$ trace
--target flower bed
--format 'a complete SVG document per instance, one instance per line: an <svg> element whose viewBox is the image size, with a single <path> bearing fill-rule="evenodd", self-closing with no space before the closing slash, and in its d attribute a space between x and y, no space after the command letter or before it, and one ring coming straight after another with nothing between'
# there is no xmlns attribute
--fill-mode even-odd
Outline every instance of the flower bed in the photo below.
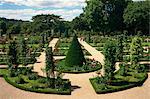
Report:
<svg viewBox="0 0 150 99"><path fill-rule="evenodd" d="M67 79L63 79L57 78L54 80L45 78L45 77L38 76L37 73L32 72L30 69L27 69L27 71L24 67L24 69L19 68L17 71L18 72L14 72L10 73L10 71L6 69L0 69L0 76L5 78L4 79L8 82L8 83L17 88L27 91L39 93L53 94L70 95L71 93L71 82ZM54 83L51 81L54 81L55 87L49 87L52 85L48 85ZM52 83L49 83L50 82Z"/></svg>
<svg viewBox="0 0 150 99"><path fill-rule="evenodd" d="M101 69L102 67L102 65L98 62L94 60L88 59L86 59L86 64L84 64L84 65L80 67L81 66L77 66L69 67L65 66L65 60L64 59L62 60L58 60L55 62L56 66L56 70L64 73L87 73L96 71Z"/></svg>
<svg viewBox="0 0 150 99"><path fill-rule="evenodd" d="M98 80L102 78L100 76L98 79L98 77L90 79L90 81L92 85L95 90L96 93L99 94L104 94L109 93L116 92L128 89L135 87L142 86L145 81L148 77L148 74L146 73L141 73L135 74L133 71L130 76L126 76L125 78L125 76L121 76L116 74L116 76L114 80L112 80L110 84L102 83L99 81Z"/></svg>

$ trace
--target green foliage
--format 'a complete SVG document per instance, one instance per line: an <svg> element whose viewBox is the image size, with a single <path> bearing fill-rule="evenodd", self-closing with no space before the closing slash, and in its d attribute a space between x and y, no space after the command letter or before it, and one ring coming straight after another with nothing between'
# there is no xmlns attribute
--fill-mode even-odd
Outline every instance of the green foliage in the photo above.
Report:
<svg viewBox="0 0 150 99"><path fill-rule="evenodd" d="M0 21L0 36L1 36L6 33L7 29L6 24L4 21Z"/></svg>
<svg viewBox="0 0 150 99"><path fill-rule="evenodd" d="M14 77L18 76L18 71L17 73L15 69L10 69L9 74L10 77Z"/></svg>
<svg viewBox="0 0 150 99"><path fill-rule="evenodd" d="M25 82L25 80L20 76L14 81L18 84L24 84Z"/></svg>
<svg viewBox="0 0 150 99"><path fill-rule="evenodd" d="M19 24L16 24L12 26L8 29L7 33L10 34L19 34L21 30L21 28Z"/></svg>
<svg viewBox="0 0 150 99"><path fill-rule="evenodd" d="M27 58L28 50L25 38L23 37L19 37L21 38L19 44L19 56L21 59L22 57L21 62L25 67L27 64Z"/></svg>
<svg viewBox="0 0 150 99"><path fill-rule="evenodd" d="M52 77L53 79L55 77L54 72L55 66L53 60L53 58L52 47L49 48L48 46L46 49L46 69L45 67L47 77L50 78Z"/></svg>
<svg viewBox="0 0 150 99"><path fill-rule="evenodd" d="M16 42L14 41L10 41L9 44L8 52L7 53L9 61L8 59L8 61L14 65L18 66L18 61L17 58L18 60L18 56L17 52L18 54ZM8 65L9 65L9 64L8 63Z"/></svg>
<svg viewBox="0 0 150 99"><path fill-rule="evenodd" d="M101 69L102 67L102 66L99 62L91 60L92 59L86 59L86 64L82 64L84 65L80 67L81 66L76 66L70 67L65 65L65 60L58 60L58 62L56 62L56 70L60 72L67 73L72 73L76 74L81 73L87 73L96 71Z"/></svg>
<svg viewBox="0 0 150 99"><path fill-rule="evenodd" d="M105 0L89 0L87 1L86 2L87 6L85 7L84 12L84 20L86 20L86 22L87 22L90 27L91 25L91 29L95 31L99 31L103 32L103 34L115 31L116 30L122 30L124 25L123 22L123 13L129 1L123 0L113 0L109 1Z"/></svg>
<svg viewBox="0 0 150 99"><path fill-rule="evenodd" d="M125 80L126 77L124 76L120 76L120 78L112 80L113 81L109 84L101 83L102 78L98 77L90 79L90 81L97 94L102 94L116 92L124 90L135 87L140 86L143 84L148 77L149 76L145 73L140 73L136 74L134 71L132 72L136 77L135 79L134 76L131 76L127 77L128 79L129 80Z"/></svg>
<svg viewBox="0 0 150 99"><path fill-rule="evenodd" d="M116 46L117 44L116 52L116 56L117 60L122 61L123 59L123 46L124 48L123 43L123 36L121 35L122 36L118 36L117 38L117 42Z"/></svg>
<svg viewBox="0 0 150 99"><path fill-rule="evenodd" d="M43 78L39 78L38 81L39 83L43 83L43 84L47 82L47 79Z"/></svg>
<svg viewBox="0 0 150 99"><path fill-rule="evenodd" d="M59 87L59 89L65 89L65 90L51 89L53 88L44 87L40 87L41 83L39 84L38 82L37 84L35 80L34 83L31 83L29 80L27 84L27 82L25 82L21 84L18 84L12 80L14 79L5 75L4 77L7 82L17 88L27 91L39 93L55 94L61 94L66 95L64 94L69 95L71 94L71 86L69 80L68 82L64 80L62 81L65 82L64 85L64 87ZM42 78L45 79L47 78Z"/></svg>
<svg viewBox="0 0 150 99"><path fill-rule="evenodd" d="M116 56L116 45L115 41L107 41L104 47L103 51L105 58L105 66L104 67L105 71L105 75L108 79L109 82L113 77L114 72L115 70Z"/></svg>
<svg viewBox="0 0 150 99"><path fill-rule="evenodd" d="M126 10L125 10L124 14L123 18L124 16L124 21L126 24L128 28L128 30L129 28L131 32L134 32L132 33L131 34L135 33L134 34L138 33L136 32L138 31L142 31L144 35L145 34L150 33L148 32L149 30L149 13L150 9L149 2L148 0L146 1L142 1L129 3Z"/></svg>
<svg viewBox="0 0 150 99"><path fill-rule="evenodd" d="M28 74L28 79L30 80L34 80L38 79L38 75L35 73L31 73L33 74Z"/></svg>
<svg viewBox="0 0 150 99"><path fill-rule="evenodd" d="M78 40L76 35L74 36L72 41L68 52L65 60L65 65L70 67L75 66L83 66L83 62L84 64L86 62L84 56L81 46Z"/></svg>
<svg viewBox="0 0 150 99"><path fill-rule="evenodd" d="M137 67L140 57L141 58L143 54L142 40L140 37L139 37L134 37L132 40L132 41L130 45L130 61L132 65L132 68L137 69L138 65Z"/></svg>

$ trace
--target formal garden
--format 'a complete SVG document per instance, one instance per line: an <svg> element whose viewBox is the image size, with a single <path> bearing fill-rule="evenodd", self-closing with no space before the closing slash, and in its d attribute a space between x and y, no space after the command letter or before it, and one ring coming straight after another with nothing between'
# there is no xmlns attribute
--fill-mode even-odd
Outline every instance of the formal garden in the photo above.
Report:
<svg viewBox="0 0 150 99"><path fill-rule="evenodd" d="M46 94L69 95L71 96L81 91L88 89L85 93L94 91L98 94L106 94L130 89L138 87L141 88L149 78L150 66L150 47L149 20L148 18L150 9L148 5L149 1L140 1L136 2L131 0L114 0L110 1L104 0L88 0L82 13L71 21L67 21L57 15L51 14L42 14L33 16L31 21L26 21L3 18L0 17L0 77L6 81L9 84L16 88L29 92ZM82 84L88 85L88 88Z"/></svg>

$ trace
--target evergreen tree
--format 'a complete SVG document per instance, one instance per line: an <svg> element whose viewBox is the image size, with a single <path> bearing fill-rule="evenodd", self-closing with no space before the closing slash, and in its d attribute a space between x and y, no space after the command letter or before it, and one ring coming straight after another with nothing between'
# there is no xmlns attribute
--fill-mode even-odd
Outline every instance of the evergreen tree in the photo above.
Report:
<svg viewBox="0 0 150 99"><path fill-rule="evenodd" d="M68 52L65 60L65 65L68 66L83 66L83 63L87 62L86 61L84 57L84 55L80 44L78 40L76 35L74 36L72 41Z"/></svg>
<svg viewBox="0 0 150 99"><path fill-rule="evenodd" d="M17 67L19 63L18 62L17 48L16 42L14 40L9 42L8 53L7 52L8 58L8 62L9 60L11 64L12 63L15 67L16 68ZM9 65L9 64L8 63L8 65Z"/></svg>

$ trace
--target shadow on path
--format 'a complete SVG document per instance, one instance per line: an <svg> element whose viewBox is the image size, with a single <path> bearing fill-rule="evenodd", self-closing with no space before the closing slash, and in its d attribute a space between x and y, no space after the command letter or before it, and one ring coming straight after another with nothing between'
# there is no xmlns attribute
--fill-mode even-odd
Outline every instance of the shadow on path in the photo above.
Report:
<svg viewBox="0 0 150 99"><path fill-rule="evenodd" d="M77 85L73 85L72 87L71 85L71 91L75 91L76 89L80 89L81 87Z"/></svg>

